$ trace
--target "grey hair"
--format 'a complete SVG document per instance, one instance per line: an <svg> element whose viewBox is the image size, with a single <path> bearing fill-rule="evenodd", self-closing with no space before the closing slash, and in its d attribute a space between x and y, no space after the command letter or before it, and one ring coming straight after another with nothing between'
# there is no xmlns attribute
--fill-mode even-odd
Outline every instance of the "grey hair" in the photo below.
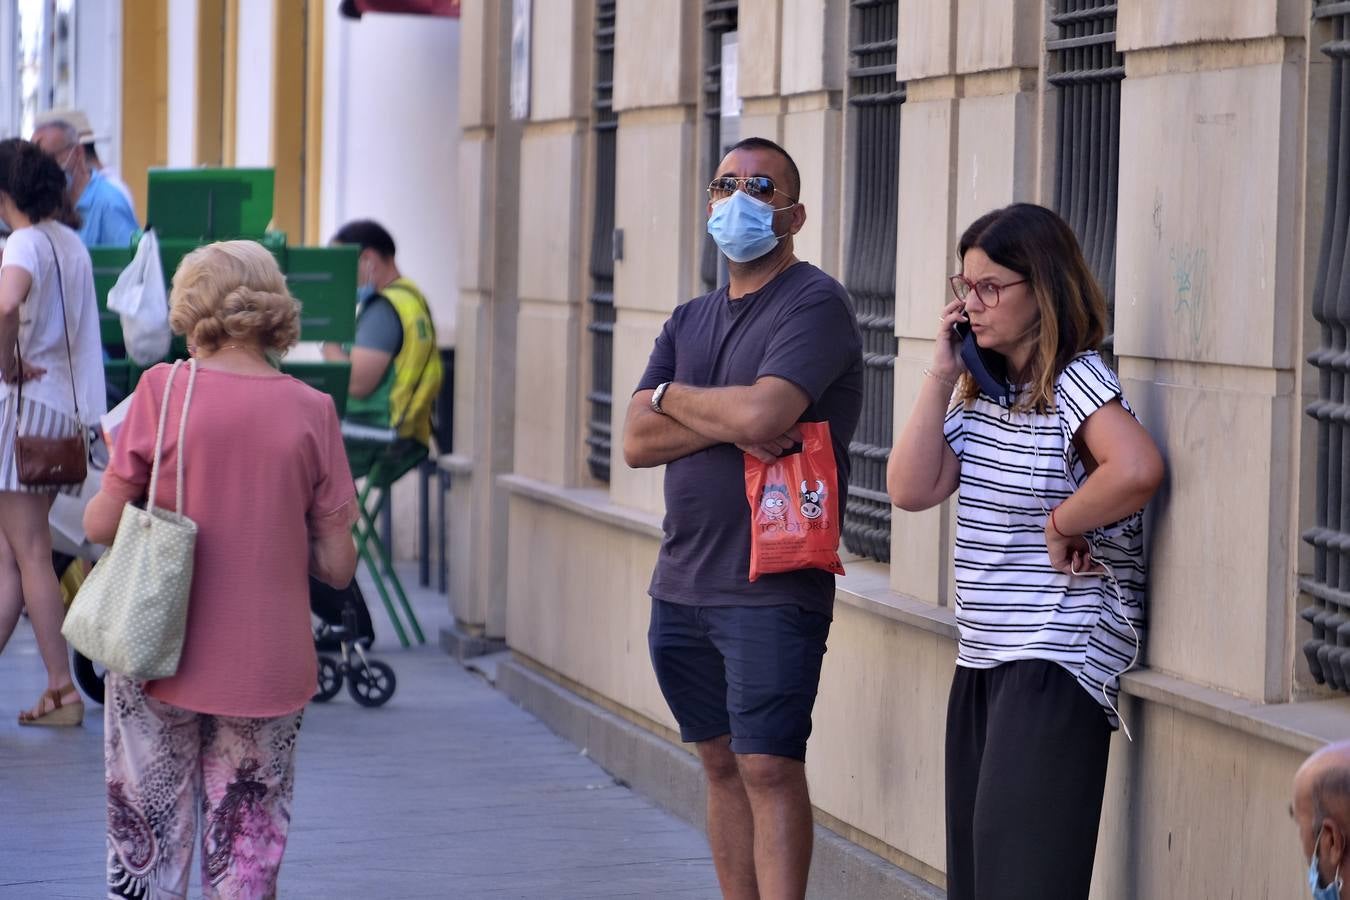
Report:
<svg viewBox="0 0 1350 900"><path fill-rule="evenodd" d="M79 132L73 124L61 119L56 119L43 123L37 130L49 128L59 129L66 141L67 145L79 145Z"/></svg>

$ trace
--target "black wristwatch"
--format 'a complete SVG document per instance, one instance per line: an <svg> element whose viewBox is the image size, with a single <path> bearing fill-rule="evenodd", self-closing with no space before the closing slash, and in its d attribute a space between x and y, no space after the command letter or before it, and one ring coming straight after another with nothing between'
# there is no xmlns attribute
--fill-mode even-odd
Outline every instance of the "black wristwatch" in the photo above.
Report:
<svg viewBox="0 0 1350 900"><path fill-rule="evenodd" d="M664 414L660 404L665 392L670 386L672 382L668 381L660 384L654 390L651 397L650 404L653 411L659 414Z"/></svg>

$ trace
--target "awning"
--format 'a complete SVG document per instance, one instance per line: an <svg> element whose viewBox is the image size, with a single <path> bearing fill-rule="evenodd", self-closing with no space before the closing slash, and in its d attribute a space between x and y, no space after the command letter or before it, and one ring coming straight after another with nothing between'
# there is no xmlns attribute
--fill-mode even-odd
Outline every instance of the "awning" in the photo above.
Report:
<svg viewBox="0 0 1350 900"><path fill-rule="evenodd" d="M338 11L345 17L358 19L365 13L395 13L459 18L460 13L460 0L342 0Z"/></svg>

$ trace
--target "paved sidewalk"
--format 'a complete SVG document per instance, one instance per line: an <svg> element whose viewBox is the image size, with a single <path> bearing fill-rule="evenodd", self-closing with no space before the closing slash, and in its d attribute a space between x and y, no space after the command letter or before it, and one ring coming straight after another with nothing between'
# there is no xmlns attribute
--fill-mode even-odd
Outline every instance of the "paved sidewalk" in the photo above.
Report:
<svg viewBox="0 0 1350 900"><path fill-rule="evenodd" d="M373 591L368 593L380 638L374 655L394 667L399 683L393 700L381 709L359 708L345 691L328 704L311 704L301 733L293 827L279 887L282 898L595 898L632 897L688 900L719 897L706 842L700 833L615 782L594 763L433 645L439 626L449 621L441 599L425 593L415 601L431 644L408 650L399 649ZM19 728L14 715L37 697L45 683L30 631L24 622L0 658L0 899L102 898L104 855L101 707L87 703L84 728L55 730Z"/></svg>

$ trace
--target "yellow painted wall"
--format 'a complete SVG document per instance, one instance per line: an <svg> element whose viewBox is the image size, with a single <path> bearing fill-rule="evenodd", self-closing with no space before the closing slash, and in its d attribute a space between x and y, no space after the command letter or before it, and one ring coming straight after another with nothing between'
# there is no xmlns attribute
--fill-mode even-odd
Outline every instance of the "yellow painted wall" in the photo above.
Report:
<svg viewBox="0 0 1350 900"><path fill-rule="evenodd" d="M121 174L133 194L135 209L147 209L147 169L167 163L167 80L168 0L123 0L122 57L122 121Z"/></svg>

